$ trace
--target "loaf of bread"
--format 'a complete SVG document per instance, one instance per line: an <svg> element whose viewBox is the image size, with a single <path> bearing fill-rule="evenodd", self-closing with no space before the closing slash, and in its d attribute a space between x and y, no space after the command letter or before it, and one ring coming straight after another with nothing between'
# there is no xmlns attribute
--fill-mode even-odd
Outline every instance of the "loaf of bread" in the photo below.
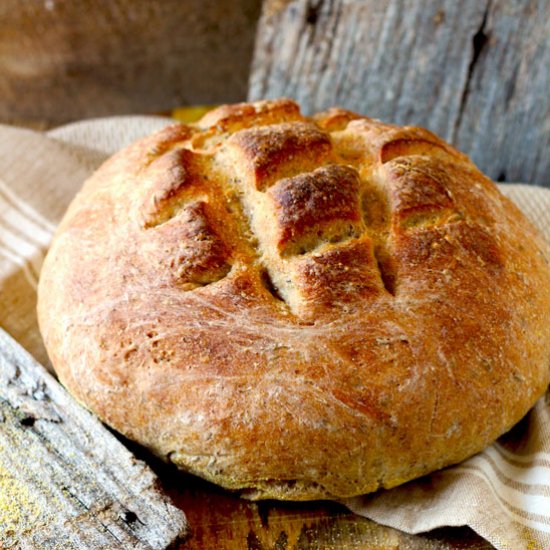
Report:
<svg viewBox="0 0 550 550"><path fill-rule="evenodd" d="M293 101L285 99L219 107L192 125L173 125L127 148L106 162L84 185L60 225L40 276L38 314L45 345L60 379L78 400L112 427L180 468L251 498L310 499L347 497L390 487L460 461L483 449L522 418L548 386L550 355L550 276L548 248L531 224L465 156L425 129L389 125L337 108L306 118Z"/></svg>

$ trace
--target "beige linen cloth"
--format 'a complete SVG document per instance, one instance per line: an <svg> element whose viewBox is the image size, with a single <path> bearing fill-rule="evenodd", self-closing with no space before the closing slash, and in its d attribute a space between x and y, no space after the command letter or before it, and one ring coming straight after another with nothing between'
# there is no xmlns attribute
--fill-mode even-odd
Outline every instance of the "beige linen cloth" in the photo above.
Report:
<svg viewBox="0 0 550 550"><path fill-rule="evenodd" d="M42 133L0 125L0 324L42 363L49 365L38 331L35 313L36 287L42 260L55 228L67 206L87 176L107 157L132 141L164 126L171 121L158 117L117 117L76 123ZM439 527L468 525L499 549L550 549L550 394L549 392L517 426L488 449L463 463L389 491L382 491L373 495L346 500L344 504L359 514L410 533L418 533ZM544 233L550 242L550 190L522 185L503 185L502 189Z"/></svg>

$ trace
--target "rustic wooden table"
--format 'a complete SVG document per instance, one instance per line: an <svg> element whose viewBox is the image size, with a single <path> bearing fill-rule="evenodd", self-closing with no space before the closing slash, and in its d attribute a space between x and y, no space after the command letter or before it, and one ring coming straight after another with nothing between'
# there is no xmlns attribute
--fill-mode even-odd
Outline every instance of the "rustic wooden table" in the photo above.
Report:
<svg viewBox="0 0 550 550"><path fill-rule="evenodd" d="M456 548L467 550L486 550L494 548L468 528L447 528L420 535L409 535L353 514L342 506L327 502L299 503L284 503L269 501L256 503L248 502L204 482L175 472L162 469L158 470L168 493L176 505L185 511L190 526L189 539L180 546L181 550L217 549L284 550L329 549L340 550L352 548L375 550L448 550Z"/></svg>

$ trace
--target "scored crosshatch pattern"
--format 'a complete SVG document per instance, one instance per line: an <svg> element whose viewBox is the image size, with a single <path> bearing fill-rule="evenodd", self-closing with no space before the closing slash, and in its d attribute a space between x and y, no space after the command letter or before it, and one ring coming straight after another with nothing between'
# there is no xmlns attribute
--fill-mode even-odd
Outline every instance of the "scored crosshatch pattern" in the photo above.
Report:
<svg viewBox="0 0 550 550"><path fill-rule="evenodd" d="M152 229L177 252L167 265L187 291L219 280L227 275L238 257L260 276L275 299L286 303L292 313L307 321L321 307L347 308L346 304L359 298L375 300L394 295L398 285L398 266L391 252L402 232L419 231L462 220L446 180L445 164L467 159L425 130L393 127L337 108L308 119L300 115L297 105L286 99L247 106L222 107L207 114L197 126L172 126L165 130L147 156L146 180L151 183L140 210L145 228Z"/></svg>

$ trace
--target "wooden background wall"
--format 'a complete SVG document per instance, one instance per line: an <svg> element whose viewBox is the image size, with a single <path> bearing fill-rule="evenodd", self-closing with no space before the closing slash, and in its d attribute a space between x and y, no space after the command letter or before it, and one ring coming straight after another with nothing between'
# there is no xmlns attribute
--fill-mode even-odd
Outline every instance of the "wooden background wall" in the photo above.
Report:
<svg viewBox="0 0 550 550"><path fill-rule="evenodd" d="M81 118L122 113L156 112L187 104L209 104L245 100L256 23L260 12L261 0L27 0L1 0L0 5L0 122L44 122L50 125Z"/></svg>
<svg viewBox="0 0 550 550"><path fill-rule="evenodd" d="M550 1L544 0L266 0L259 27L249 93L249 98L288 96L298 99L308 113L336 104L389 122L424 126L437 133L471 156L478 166L495 180L536 183L550 187Z"/></svg>

